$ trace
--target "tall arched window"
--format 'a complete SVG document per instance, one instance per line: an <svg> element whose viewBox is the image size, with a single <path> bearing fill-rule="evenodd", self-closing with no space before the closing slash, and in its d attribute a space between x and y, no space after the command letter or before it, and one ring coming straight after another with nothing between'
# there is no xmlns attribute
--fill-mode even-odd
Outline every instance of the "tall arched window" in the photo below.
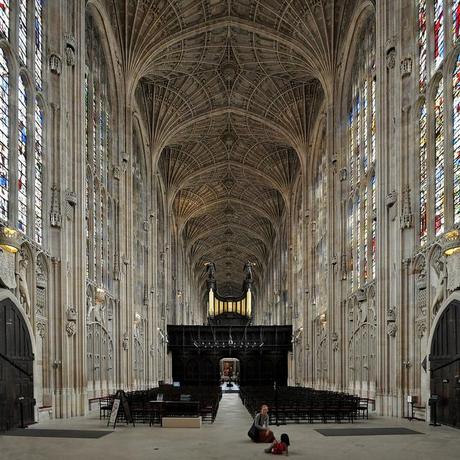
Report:
<svg viewBox="0 0 460 460"><path fill-rule="evenodd" d="M375 44L374 17L366 25L358 42L364 44L359 49L359 53L353 67L352 76L351 99L348 121L348 166L351 202L348 207L347 226L347 237L348 243L350 282L349 286L352 291L361 285L373 279L375 275L375 208L376 204L375 195L375 155L376 143L375 139L376 123L375 98Z"/></svg>
<svg viewBox="0 0 460 460"><path fill-rule="evenodd" d="M108 102L108 76L107 67L99 36L94 26L93 21L89 18L87 22L87 59L84 85L86 133L85 146L87 166L86 190L87 212L86 220L87 226L87 270L90 281L107 289L109 274L108 275L109 259L113 257L112 248L109 249L107 236L108 232L107 218L108 214L108 202L111 201L110 192L109 175L110 159L109 137L111 118L110 106Z"/></svg>
<svg viewBox="0 0 460 460"><path fill-rule="evenodd" d="M42 74L43 52L43 31L42 20L43 4L43 0L35 0L34 3L34 70L34 75L36 87L40 90L42 87Z"/></svg>
<svg viewBox="0 0 460 460"><path fill-rule="evenodd" d="M453 73L453 191L454 223L460 223L460 53L457 57ZM459 0L457 8L460 9L460 0Z"/></svg>
<svg viewBox="0 0 460 460"><path fill-rule="evenodd" d="M42 18L44 0L16 0L11 9L9 0L0 2L0 38L8 39L10 22L15 25L16 33L14 43L4 43L4 49L0 49L0 219L14 226L40 246L43 241L43 184L45 176L43 170L45 146L44 100L40 94L37 99L33 94L34 86L40 90L42 86L43 30ZM18 65L12 74L5 57L6 49L18 58ZM32 11L35 19L35 33L34 40L28 40L27 34L28 20L32 21ZM10 108L9 99L14 100L14 126L10 126L9 113ZM14 135L14 144L9 137L10 133ZM14 94L10 93L10 83L14 90ZM33 58L31 62L27 62L28 57ZM17 207L12 209L13 201ZM14 151L10 150L13 143Z"/></svg>
<svg viewBox="0 0 460 460"><path fill-rule="evenodd" d="M9 146L9 74L8 65L2 49L0 49L0 218L8 222L9 184L9 154L8 150Z"/></svg>
<svg viewBox="0 0 460 460"><path fill-rule="evenodd" d="M109 100L109 68L102 45L102 40L91 16L86 14L86 67L83 90L84 102L85 141L84 150L86 162L86 207L87 279L87 303L94 305L96 294L102 290L105 294L106 315L91 313L87 316L87 341L88 353L87 357L88 393L94 395L105 394L113 383L113 347L112 343L114 334L113 309L115 295L111 279L115 274L108 270L113 266L110 261L114 259L115 245L107 243L113 242L117 235L116 221L109 209L109 203L113 202L111 195L113 189L111 176L110 140L108 136L111 120Z"/></svg>
<svg viewBox="0 0 460 460"><path fill-rule="evenodd" d="M419 25L418 40L419 64L419 88L421 92L425 90L427 77L427 19L426 0L419 0L418 17L418 27Z"/></svg>
<svg viewBox="0 0 460 460"><path fill-rule="evenodd" d="M443 84L443 80L441 79L438 84L434 102L435 127L435 211L435 235L437 236L444 232L445 214L445 208L444 184L445 180L444 161L444 105Z"/></svg>
<svg viewBox="0 0 460 460"><path fill-rule="evenodd" d="M34 200L35 222L35 232L34 239L38 244L42 244L43 232L42 198L43 188L43 173L42 169L43 165L43 123L44 115L37 100L35 108L35 137L34 158L35 162L34 189Z"/></svg>
<svg viewBox="0 0 460 460"><path fill-rule="evenodd" d="M18 0L19 11L18 16L18 53L21 64L25 66L27 63L27 0Z"/></svg>
<svg viewBox="0 0 460 460"><path fill-rule="evenodd" d="M444 57L444 8L443 4L444 0L434 0L433 5L434 10L433 13L434 25L433 23L434 41L434 68L437 69L441 63Z"/></svg>
<svg viewBox="0 0 460 460"><path fill-rule="evenodd" d="M325 312L328 304L327 292L328 272L328 246L327 239L328 235L327 226L328 183L327 170L327 155L325 141L325 132L323 131L319 147L315 178L314 197L315 221L316 223L314 236L315 240L315 260L314 264L315 268L315 279L314 294L316 311L312 313L316 316Z"/></svg>
<svg viewBox="0 0 460 460"><path fill-rule="evenodd" d="M420 91L424 102L420 109L418 120L419 147L419 233L420 245L424 245L431 239L439 237L451 229L453 225L460 222L460 63L458 38L460 34L460 0L418 0L419 52L418 61L420 80ZM433 43L433 47L427 47L427 43ZM427 6L431 13L427 15Z"/></svg>
<svg viewBox="0 0 460 460"><path fill-rule="evenodd" d="M26 233L27 229L28 209L28 198L27 193L28 187L27 164L27 137L28 133L27 126L27 96L25 86L22 78L20 77L18 81L18 149L17 153L18 181L18 227L21 232Z"/></svg>
<svg viewBox="0 0 460 460"><path fill-rule="evenodd" d="M420 213L419 236L421 245L424 245L427 241L428 232L427 231L427 202L428 184L427 161L427 113L426 104L423 104L420 110L419 117L419 167L420 187L419 191L420 195L419 199Z"/></svg>

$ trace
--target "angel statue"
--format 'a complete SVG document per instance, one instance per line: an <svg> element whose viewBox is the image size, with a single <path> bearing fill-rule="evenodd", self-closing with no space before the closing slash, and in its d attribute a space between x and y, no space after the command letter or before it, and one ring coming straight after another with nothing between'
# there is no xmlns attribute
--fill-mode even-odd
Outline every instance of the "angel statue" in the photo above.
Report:
<svg viewBox="0 0 460 460"><path fill-rule="evenodd" d="M434 315L438 312L439 307L444 299L447 282L447 268L445 259L442 257L438 257L440 258L431 265L431 272L430 274L431 284L434 289L434 292L432 304L432 314Z"/></svg>

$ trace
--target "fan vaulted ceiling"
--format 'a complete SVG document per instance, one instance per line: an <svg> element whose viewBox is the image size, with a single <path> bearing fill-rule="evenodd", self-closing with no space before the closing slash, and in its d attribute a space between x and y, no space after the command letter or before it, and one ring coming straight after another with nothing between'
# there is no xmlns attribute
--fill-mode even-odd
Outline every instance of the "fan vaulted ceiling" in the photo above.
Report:
<svg viewBox="0 0 460 460"><path fill-rule="evenodd" d="M234 296L241 290L243 265L248 259L257 263L256 273L261 274L265 268L289 202L294 182L301 171L313 124L324 97L324 89L335 68L340 39L356 1L328 0L105 0L119 46L117 60L132 79L132 85L150 132L150 146L167 189L169 204L193 267L204 281L203 261L216 262L219 292Z"/></svg>

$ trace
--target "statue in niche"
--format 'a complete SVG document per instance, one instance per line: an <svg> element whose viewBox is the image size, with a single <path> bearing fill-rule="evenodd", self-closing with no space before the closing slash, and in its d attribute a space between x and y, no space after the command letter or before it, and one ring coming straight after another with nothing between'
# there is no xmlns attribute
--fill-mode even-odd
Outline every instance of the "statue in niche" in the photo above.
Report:
<svg viewBox="0 0 460 460"><path fill-rule="evenodd" d="M443 300L444 300L447 282L447 271L446 262L444 257L440 257L433 261L431 265L431 284L434 289L434 292L432 304L432 313L434 316L437 312Z"/></svg>
<svg viewBox="0 0 460 460"><path fill-rule="evenodd" d="M27 281L27 269L29 261L26 255L22 252L22 257L19 262L19 268L17 273L18 277L18 281L19 293L27 315L29 315L31 310L31 303L29 291Z"/></svg>
<svg viewBox="0 0 460 460"><path fill-rule="evenodd" d="M92 302L92 300L90 296L88 296L86 301L87 309L87 321L89 322L91 319L91 314L95 308Z"/></svg>

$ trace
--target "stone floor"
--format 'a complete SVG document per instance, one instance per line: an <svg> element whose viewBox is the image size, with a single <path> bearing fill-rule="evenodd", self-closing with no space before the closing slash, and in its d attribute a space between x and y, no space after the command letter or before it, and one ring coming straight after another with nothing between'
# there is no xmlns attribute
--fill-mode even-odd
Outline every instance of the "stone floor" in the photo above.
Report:
<svg viewBox="0 0 460 460"><path fill-rule="evenodd" d="M165 429L140 425L135 427L120 426L112 433L99 439L73 439L0 436L0 460L66 460L127 459L131 460L152 459L185 460L260 459L269 458L263 452L264 446L252 443L246 435L251 423L251 418L241 403L237 394L225 394L222 399L218 415L214 424L206 424L200 429ZM374 460L392 459L415 460L460 460L460 430L446 427L431 427L422 422L410 422L405 420L375 417L361 423L355 423L353 427L407 427L423 433L419 435L407 435L348 437L325 437L314 430L322 428L351 428L351 424L313 424L273 427L275 434L288 433L291 440L290 457L323 460L333 459ZM107 430L105 424L98 419L98 414L94 413L87 417L43 422L28 429L38 429Z"/></svg>

